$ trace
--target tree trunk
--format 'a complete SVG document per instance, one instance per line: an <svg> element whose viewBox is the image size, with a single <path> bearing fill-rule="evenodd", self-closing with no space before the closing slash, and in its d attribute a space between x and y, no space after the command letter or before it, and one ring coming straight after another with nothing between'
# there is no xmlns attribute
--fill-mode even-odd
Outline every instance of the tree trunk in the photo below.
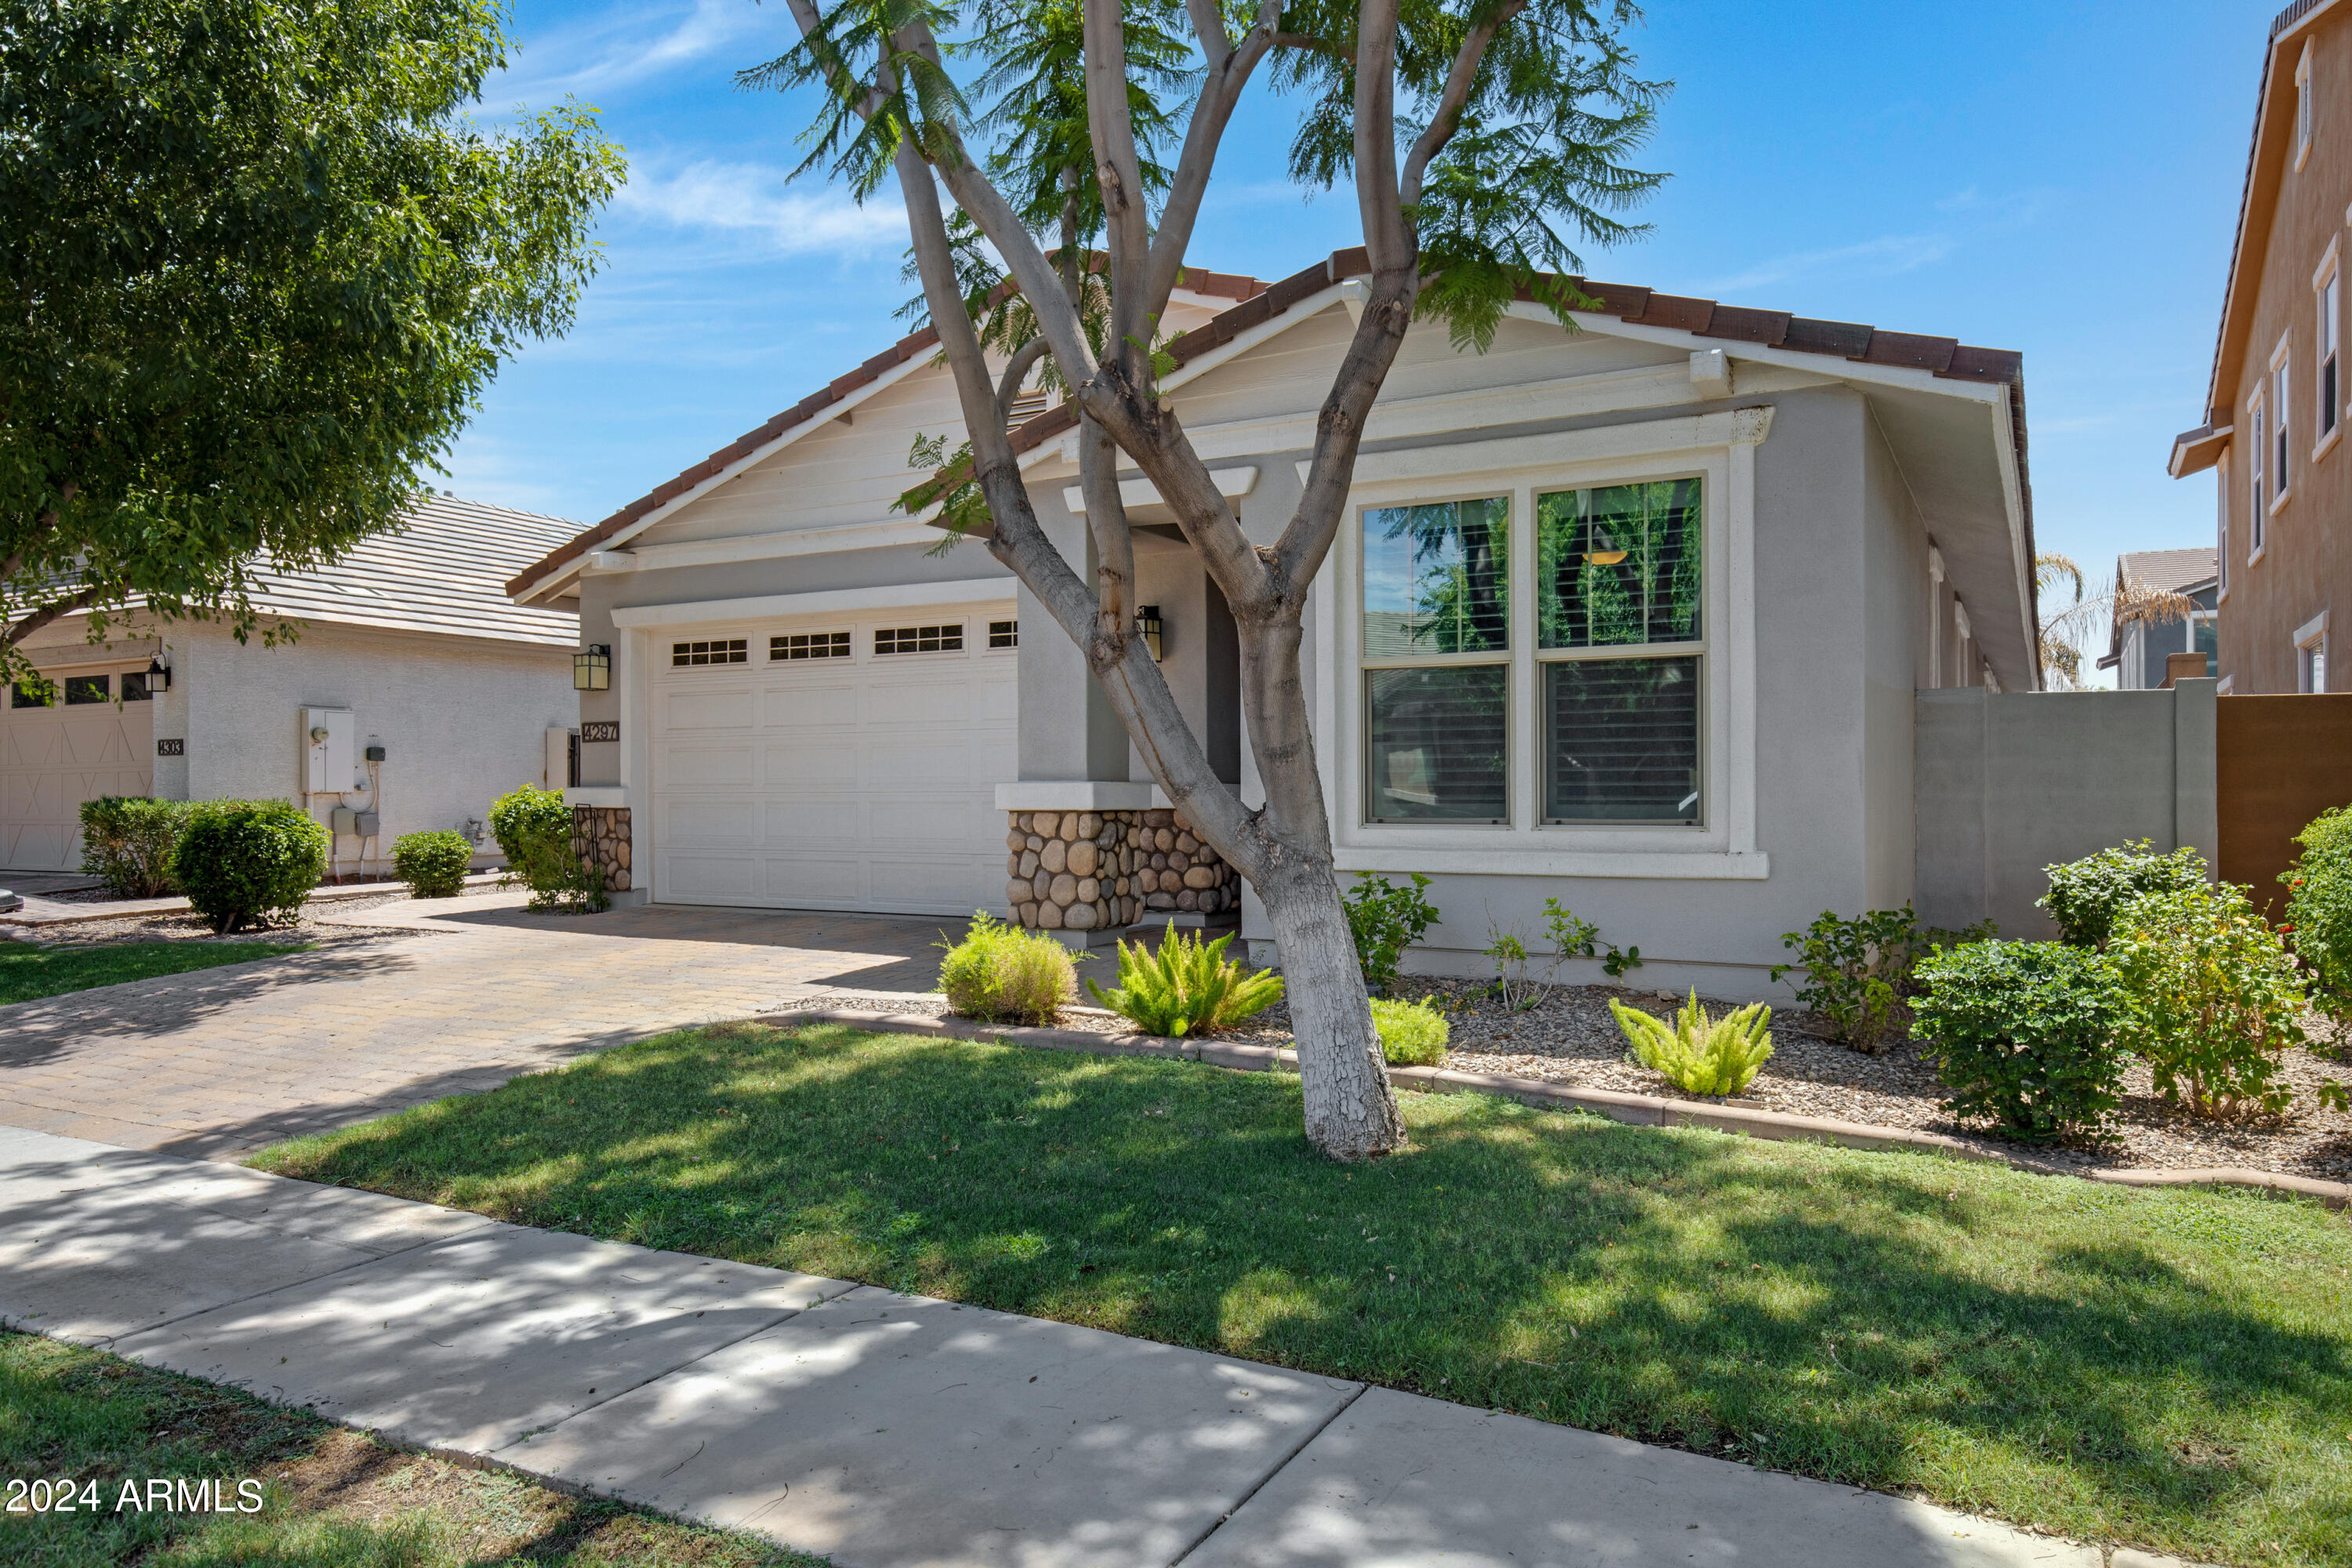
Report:
<svg viewBox="0 0 2352 1568"><path fill-rule="evenodd" d="M1256 885L1279 946L1303 1089L1305 1131L1310 1142L1328 1157L1348 1162L1392 1152L1403 1139L1402 1128L1370 1014L1369 1000L1331 863L1328 858L1286 858L1281 867Z"/></svg>

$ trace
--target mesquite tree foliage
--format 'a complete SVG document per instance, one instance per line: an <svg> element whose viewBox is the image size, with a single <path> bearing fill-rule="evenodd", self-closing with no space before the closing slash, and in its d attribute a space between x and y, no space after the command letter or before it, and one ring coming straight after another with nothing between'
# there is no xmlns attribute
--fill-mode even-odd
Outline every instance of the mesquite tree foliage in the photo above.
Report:
<svg viewBox="0 0 2352 1568"><path fill-rule="evenodd" d="M1635 232L1615 216L1658 183L1622 162L1646 133L1662 88L1637 77L1623 35L1638 15L1627 0L788 0L803 36L794 52L743 75L746 84L823 89L804 170L839 176L863 200L895 178L911 224L915 268L959 394L967 446L929 449L943 469L917 498L981 536L1072 637L1169 798L1261 895L1285 963L1310 1141L1336 1159L1379 1155L1402 1138L1338 890L1299 661L1302 615L1312 580L1336 539L1367 416L1415 314L1442 318L1457 345L1484 350L1513 299L1541 300L1569 325L1579 261L1570 239L1610 243ZM1249 538L1159 388L1158 324L1182 268L1221 142L1243 93L1258 78L1302 106L1290 166L1304 182L1354 184L1370 271L1358 324L1322 405L1304 498L1271 543ZM1244 713L1265 801L1253 809L1219 779L1133 627L1134 548L1116 476L1123 460L1150 478L1232 610L1238 629ZM1040 355L1074 401L1093 573L1064 557L1039 528L1006 432L1011 398Z"/></svg>

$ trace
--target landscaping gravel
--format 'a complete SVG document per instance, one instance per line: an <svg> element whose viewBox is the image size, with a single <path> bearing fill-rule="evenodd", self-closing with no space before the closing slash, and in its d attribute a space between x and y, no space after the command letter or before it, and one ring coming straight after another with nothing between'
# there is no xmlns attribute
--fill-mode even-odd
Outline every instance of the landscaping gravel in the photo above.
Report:
<svg viewBox="0 0 2352 1568"><path fill-rule="evenodd" d="M2168 1105L2156 1095L2146 1066L2127 1068L2125 1097L2105 1142L2065 1145L2021 1144L1956 1121L1944 1107L1945 1091L1933 1065L1915 1045L1899 1040L1883 1054L1868 1055L1822 1036L1820 1021L1794 1009L1776 1010L1770 1027L1774 1054L1739 1099L1773 1111L1953 1134L2005 1153L2071 1167L2161 1168L2237 1166L2340 1181L2352 1179L2352 1115L2324 1109L2315 1092L2326 1079L2352 1080L2352 1048L2339 1056L2330 1026L2314 1015L2305 1024L2317 1048L2290 1051L2282 1075L2298 1097L2287 1115L2273 1121L2208 1121ZM1610 997L1666 1017L1684 999L1644 990L1607 986L1538 986L1537 1005L1521 1013L1505 1010L1479 983L1415 977L1406 986L1412 996L1433 995L1450 1016L1453 1040L1444 1066L1458 1070L1539 1079L1639 1094L1680 1097L1665 1078L1629 1059L1624 1038L1608 1007ZM1290 1040L1286 1007L1279 1003L1250 1026L1220 1037L1287 1046ZM1113 1035L1131 1031L1131 1024L1097 1009L1066 1008L1055 1023L1061 1026ZM936 996L854 1004L879 1010L942 1016L946 1005ZM1718 1016L1733 1004L1708 1001L1710 1015Z"/></svg>
<svg viewBox="0 0 2352 1568"><path fill-rule="evenodd" d="M215 934L206 918L183 910L138 914L35 927L0 927L16 940L47 946L79 946L133 942L185 941L282 943L292 941L340 946L432 931L430 926L373 926L351 923L350 917L358 912L410 899L404 888L381 894L307 905L298 920L225 935Z"/></svg>

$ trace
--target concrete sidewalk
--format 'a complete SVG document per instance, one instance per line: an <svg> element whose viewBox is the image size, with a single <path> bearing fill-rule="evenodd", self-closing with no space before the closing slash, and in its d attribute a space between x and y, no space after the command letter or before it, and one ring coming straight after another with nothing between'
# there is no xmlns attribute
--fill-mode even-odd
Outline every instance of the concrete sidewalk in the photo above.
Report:
<svg viewBox="0 0 2352 1568"><path fill-rule="evenodd" d="M824 1279L502 1225L468 1213L27 1131L0 1129L0 1321L309 1407L400 1443L471 1457L684 1517L755 1531L849 1568L1004 1564L1004 1568L1294 1568L1699 1565L1703 1568L2152 1568L2162 1560L2058 1542L1919 1504L1286 1369Z"/></svg>

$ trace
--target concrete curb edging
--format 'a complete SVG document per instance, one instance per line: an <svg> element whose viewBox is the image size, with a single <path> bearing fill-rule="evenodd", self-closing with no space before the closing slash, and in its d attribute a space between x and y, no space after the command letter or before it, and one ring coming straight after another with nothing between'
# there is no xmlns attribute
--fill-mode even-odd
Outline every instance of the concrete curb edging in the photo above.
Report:
<svg viewBox="0 0 2352 1568"><path fill-rule="evenodd" d="M20 906L0 912L0 922L38 929L150 915L188 912L191 907L185 897L118 901L111 906L64 914L27 913ZM307 903L325 903L404 890L406 885L394 879L370 883L322 884L310 893ZM509 874L503 869L467 873L463 883L467 891L496 884Z"/></svg>
<svg viewBox="0 0 2352 1568"><path fill-rule="evenodd" d="M1633 1125L1705 1128L1777 1141L1817 1141L1859 1149L1912 1148L2005 1165L2039 1174L2060 1175L2134 1187L2209 1184L2263 1189L2314 1198L2333 1209L2352 1208L2352 1184L2239 1167L2081 1169L1993 1150L1949 1135L1559 1084L1536 1079L1420 1067L1391 1067L1386 1075L1395 1088L1423 1092L1478 1092L1507 1098L1538 1108L1592 1111ZM961 1038L1108 1056L1145 1056L1195 1061L1236 1071L1296 1070L1295 1050L1219 1041L976 1023L962 1018L811 1006L760 1015L753 1021L781 1026L831 1023L870 1030Z"/></svg>

